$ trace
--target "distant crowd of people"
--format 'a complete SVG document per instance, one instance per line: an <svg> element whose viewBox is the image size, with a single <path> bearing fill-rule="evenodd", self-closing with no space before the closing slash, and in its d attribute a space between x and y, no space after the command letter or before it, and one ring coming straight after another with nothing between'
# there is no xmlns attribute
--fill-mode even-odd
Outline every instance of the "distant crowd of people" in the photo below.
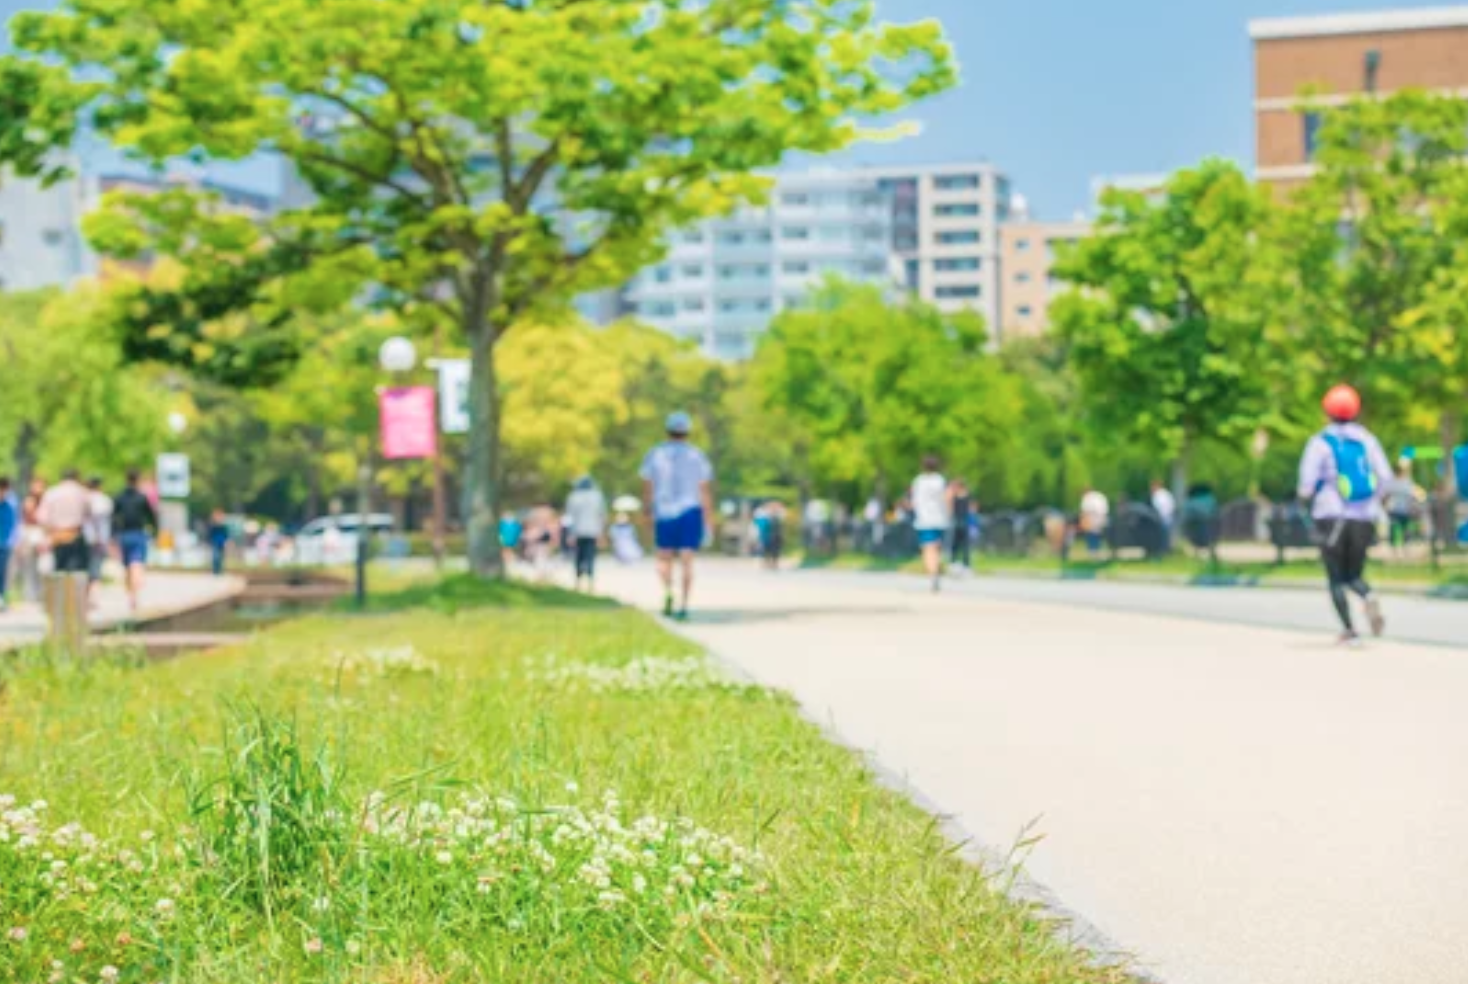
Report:
<svg viewBox="0 0 1468 984"><path fill-rule="evenodd" d="M48 573L77 574L88 578L89 589L101 580L105 561L114 551L123 565L130 604L135 610L142 587L150 539L158 528L156 488L145 487L138 472L129 472L125 487L113 496L104 491L101 478L95 477L84 483L76 470L68 470L58 483L49 486L41 477L32 480L23 498L18 496L9 477L0 477L0 610L8 607L11 586L23 601L40 601L42 577Z"/></svg>

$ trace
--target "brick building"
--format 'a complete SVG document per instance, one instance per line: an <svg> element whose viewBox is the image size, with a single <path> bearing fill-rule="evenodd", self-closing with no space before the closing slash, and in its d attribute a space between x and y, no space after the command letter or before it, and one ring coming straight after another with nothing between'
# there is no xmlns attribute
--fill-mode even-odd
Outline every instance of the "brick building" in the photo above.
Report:
<svg viewBox="0 0 1468 984"><path fill-rule="evenodd" d="M1324 108L1370 92L1385 94L1410 88L1468 96L1468 5L1354 14L1257 20L1249 24L1255 57L1256 166L1259 179L1288 189L1310 177L1316 136L1321 123L1319 111L1301 112L1302 90L1312 86L1317 92L1311 102Z"/></svg>

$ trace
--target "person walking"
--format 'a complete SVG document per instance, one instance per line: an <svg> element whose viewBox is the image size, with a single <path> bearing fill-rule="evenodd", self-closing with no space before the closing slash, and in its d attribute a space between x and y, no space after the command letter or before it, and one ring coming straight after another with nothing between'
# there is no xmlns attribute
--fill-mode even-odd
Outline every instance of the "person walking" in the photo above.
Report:
<svg viewBox="0 0 1468 984"><path fill-rule="evenodd" d="M157 514L153 502L140 486L140 475L136 470L128 472L125 488L114 498L113 527L125 573L126 588L131 612L137 612L147 564L150 531L156 531L158 524Z"/></svg>
<svg viewBox="0 0 1468 984"><path fill-rule="evenodd" d="M34 479L30 485L31 490L22 503L20 513L21 528L13 560L19 594L22 600L33 603L39 602L41 597L41 561L48 553L47 537L39 517L40 501L46 487L40 479Z"/></svg>
<svg viewBox="0 0 1468 984"><path fill-rule="evenodd" d="M45 531L54 561L54 571L59 574L72 573L89 574L90 570L87 530L91 519L91 491L79 481L79 473L74 469L66 471L61 482L47 490L40 500L38 515L40 524Z"/></svg>
<svg viewBox="0 0 1468 984"><path fill-rule="evenodd" d="M1385 483L1382 489L1382 501L1389 520L1389 540L1394 551L1400 556L1405 554L1413 526L1426 495L1416 484L1412 475L1413 461L1407 457L1399 461L1397 475Z"/></svg>
<svg viewBox="0 0 1468 984"><path fill-rule="evenodd" d="M87 484L89 495L89 516L85 529L85 537L88 553L89 593L101 582L111 540L111 520L114 509L112 499L102 491L103 479L94 475Z"/></svg>
<svg viewBox="0 0 1468 984"><path fill-rule="evenodd" d="M693 422L687 413L679 411L669 415L665 423L666 440L648 452L640 468L646 512L653 522L658 575L665 590L663 615L683 620L687 619L694 576L694 559L705 538L705 524L714 518L712 492L713 468L704 452L689 442ZM681 593L676 606L674 591L674 564L681 566Z"/></svg>
<svg viewBox="0 0 1468 984"><path fill-rule="evenodd" d="M595 566L599 544L604 537L608 515L608 508L605 496L591 476L583 476L576 483L567 501L565 512L570 535L574 540L575 588L580 591L584 580L587 593L594 592Z"/></svg>
<svg viewBox="0 0 1468 984"><path fill-rule="evenodd" d="M1159 479L1151 481L1151 505L1162 525L1164 540L1164 553L1171 553L1177 514L1177 504L1175 495Z"/></svg>
<svg viewBox="0 0 1468 984"><path fill-rule="evenodd" d="M943 542L951 523L953 501L950 486L940 471L940 460L935 456L929 454L923 461L921 474L913 481L909 493L913 515L913 522L925 569L935 593L941 590L942 558Z"/></svg>
<svg viewBox="0 0 1468 984"><path fill-rule="evenodd" d="M513 569L521 543L524 528L520 517L512 511L507 511L499 518L499 536L501 544L503 568L508 573Z"/></svg>
<svg viewBox="0 0 1468 984"><path fill-rule="evenodd" d="M966 571L970 568L972 545L971 526L973 507L971 492L964 479L958 478L952 483L949 494L952 507L950 565L961 571Z"/></svg>
<svg viewBox="0 0 1468 984"><path fill-rule="evenodd" d="M1342 385L1329 390L1321 404L1330 423L1307 442L1299 468L1298 496L1311 504L1311 511L1321 537L1321 552L1332 602L1343 627L1341 644L1359 645L1347 592L1361 597L1372 634L1379 637L1386 629L1380 601L1363 578L1380 503L1381 486L1392 478L1392 470L1378 439L1358 422L1362 407L1361 397L1353 387Z"/></svg>
<svg viewBox="0 0 1468 984"><path fill-rule="evenodd" d="M12 485L9 477L0 476L0 613L8 610L8 592L11 560L22 534L21 507L12 490Z"/></svg>
<svg viewBox="0 0 1468 984"><path fill-rule="evenodd" d="M1093 555L1099 553L1103 544L1103 538L1109 522L1110 506L1109 499L1102 492L1088 485L1081 499L1079 513L1079 525L1087 545L1088 552Z"/></svg>
<svg viewBox="0 0 1468 984"><path fill-rule="evenodd" d="M230 528L224 510L217 508L212 511L207 533L211 554L211 569L214 576L222 576L225 570L226 552L231 536Z"/></svg>

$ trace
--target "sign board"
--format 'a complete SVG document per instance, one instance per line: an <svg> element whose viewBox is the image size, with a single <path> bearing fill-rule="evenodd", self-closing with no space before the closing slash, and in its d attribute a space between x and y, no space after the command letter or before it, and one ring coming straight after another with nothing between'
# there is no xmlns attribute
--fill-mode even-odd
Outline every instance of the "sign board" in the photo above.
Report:
<svg viewBox="0 0 1468 984"><path fill-rule="evenodd" d="M431 386L384 389L379 394L381 444L383 456L390 460L401 460L430 458L436 453L437 441L435 406L435 392Z"/></svg>
<svg viewBox="0 0 1468 984"><path fill-rule="evenodd" d="M159 497L165 499L188 499L191 489L190 460L186 454L178 453L164 453L158 455L156 461L156 481Z"/></svg>
<svg viewBox="0 0 1468 984"><path fill-rule="evenodd" d="M431 363L438 370L439 380L440 421L442 432L446 434L464 434L470 431L470 409L471 363L466 359L444 359Z"/></svg>

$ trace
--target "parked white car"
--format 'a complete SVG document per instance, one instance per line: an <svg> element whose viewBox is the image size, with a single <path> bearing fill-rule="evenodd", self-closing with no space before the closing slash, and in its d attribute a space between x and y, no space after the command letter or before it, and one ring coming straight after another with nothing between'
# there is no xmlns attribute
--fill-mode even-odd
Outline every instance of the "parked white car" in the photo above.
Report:
<svg viewBox="0 0 1468 984"><path fill-rule="evenodd" d="M295 538L296 563L307 565L338 565L351 563L356 559L358 533L362 524L361 517L353 512L313 519L298 531ZM378 536L392 532L395 522L390 514L368 514L367 527L371 535Z"/></svg>

